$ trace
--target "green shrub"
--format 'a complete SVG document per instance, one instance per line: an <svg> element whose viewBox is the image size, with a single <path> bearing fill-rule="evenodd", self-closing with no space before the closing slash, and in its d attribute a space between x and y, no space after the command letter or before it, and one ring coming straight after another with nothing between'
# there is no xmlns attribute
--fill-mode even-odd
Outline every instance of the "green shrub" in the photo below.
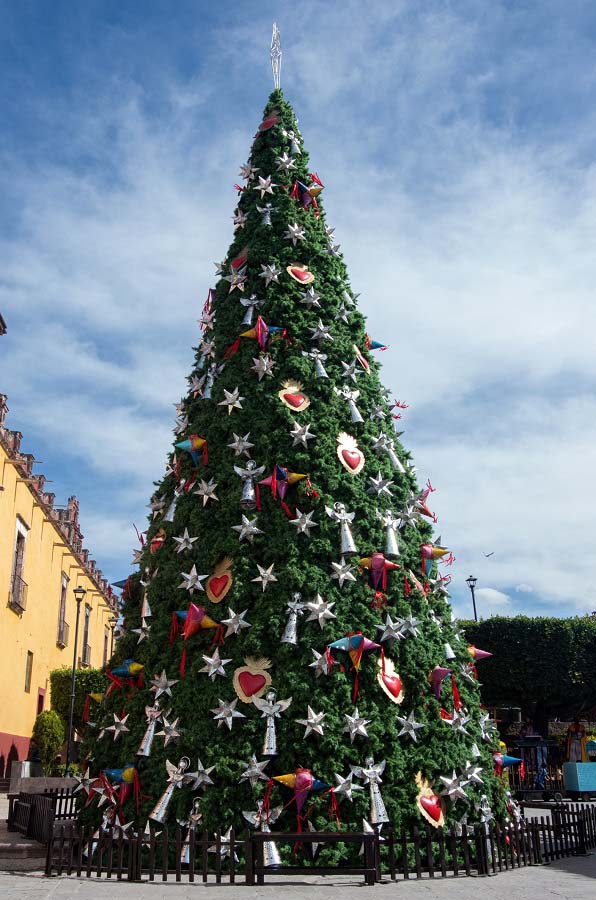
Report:
<svg viewBox="0 0 596 900"><path fill-rule="evenodd" d="M54 710L44 710L37 716L33 730L33 737L38 747L40 759L46 775L51 774L54 759L65 739L65 728L59 715Z"/></svg>

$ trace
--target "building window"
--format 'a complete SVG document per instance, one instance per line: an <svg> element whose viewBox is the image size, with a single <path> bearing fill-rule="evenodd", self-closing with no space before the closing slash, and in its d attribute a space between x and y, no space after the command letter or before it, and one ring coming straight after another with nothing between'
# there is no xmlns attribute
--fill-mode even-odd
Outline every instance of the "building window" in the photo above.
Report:
<svg viewBox="0 0 596 900"><path fill-rule="evenodd" d="M91 606L86 603L85 607L82 654L81 661L83 666L90 666L90 661L91 649L88 643L91 612Z"/></svg>
<svg viewBox="0 0 596 900"><path fill-rule="evenodd" d="M105 626L104 631L104 635L103 658L103 666L107 665L108 659L109 637L109 627Z"/></svg>
<svg viewBox="0 0 596 900"><path fill-rule="evenodd" d="M65 573L62 573L58 621L57 644L61 649L66 648L68 641L69 627L65 619L67 594L69 578Z"/></svg>
<svg viewBox="0 0 596 900"><path fill-rule="evenodd" d="M24 690L28 693L30 692L32 675L33 657L33 652L29 651L27 653L26 667L25 680L25 685Z"/></svg>
<svg viewBox="0 0 596 900"><path fill-rule="evenodd" d="M11 607L16 611L20 613L24 611L26 607L27 591L27 585L23 578L26 542L28 531L28 527L23 520L17 517L12 571L11 588L9 602Z"/></svg>
<svg viewBox="0 0 596 900"><path fill-rule="evenodd" d="M40 688L38 691L37 714L38 716L42 712L44 708L45 698L45 689Z"/></svg>

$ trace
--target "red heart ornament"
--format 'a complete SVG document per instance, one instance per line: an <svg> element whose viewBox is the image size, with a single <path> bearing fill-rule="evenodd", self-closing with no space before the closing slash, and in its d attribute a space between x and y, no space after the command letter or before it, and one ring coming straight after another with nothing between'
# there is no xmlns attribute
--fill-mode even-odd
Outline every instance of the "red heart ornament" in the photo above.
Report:
<svg viewBox="0 0 596 900"><path fill-rule="evenodd" d="M229 579L229 575L225 574L221 576L214 576L209 579L208 583L209 589L215 597L219 597L225 589L228 583Z"/></svg>
<svg viewBox="0 0 596 900"><path fill-rule="evenodd" d="M252 696L264 687L266 683L266 680L264 676L260 674L256 674L246 671L238 674L238 682L246 696Z"/></svg>
<svg viewBox="0 0 596 900"><path fill-rule="evenodd" d="M422 796L420 799L420 804L425 811L429 814L432 819L436 822L441 818L442 812L439 796L435 795L431 796Z"/></svg>
<svg viewBox="0 0 596 900"><path fill-rule="evenodd" d="M283 396L284 401L285 401L294 408L300 407L305 401L305 396L301 394L297 393L284 393Z"/></svg>
<svg viewBox="0 0 596 900"><path fill-rule="evenodd" d="M302 282L306 282L311 281L312 277L311 273L307 270L300 269L292 267L291 272L293 277Z"/></svg>
<svg viewBox="0 0 596 900"><path fill-rule="evenodd" d="M344 449L342 451L342 456L348 466L353 470L357 468L361 461L361 457L360 452Z"/></svg>
<svg viewBox="0 0 596 900"><path fill-rule="evenodd" d="M383 682L393 697L398 697L404 687L398 674L390 675L382 672L382 678Z"/></svg>

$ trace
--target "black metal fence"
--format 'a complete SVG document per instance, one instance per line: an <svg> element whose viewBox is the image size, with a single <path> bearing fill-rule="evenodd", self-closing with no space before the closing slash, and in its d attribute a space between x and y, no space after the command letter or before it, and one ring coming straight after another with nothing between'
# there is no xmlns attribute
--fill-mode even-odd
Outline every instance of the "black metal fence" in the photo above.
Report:
<svg viewBox="0 0 596 900"><path fill-rule="evenodd" d="M547 863L561 858L585 854L596 847L596 808L585 804L554 804L548 807L551 814L502 827L492 823L459 830L415 829L410 833L387 828L369 833L315 832L290 833L244 832L238 836L233 830L210 837L208 833L178 828L157 830L152 826L144 832L86 828L76 825L55 825L47 846L46 875L70 875L136 881L173 881L260 884L277 875L340 875L361 876L368 885L388 878L392 880L492 875L511 869ZM346 862L329 865L315 859L322 848L330 845L344 845ZM271 867L267 844L289 848L291 863ZM359 855L353 845L361 847Z"/></svg>
<svg viewBox="0 0 596 900"><path fill-rule="evenodd" d="M76 797L70 789L62 788L55 790L47 790L43 793L36 794L23 792L16 795L9 795L9 807L7 825L9 830L18 832L32 839L45 844L50 840L56 822L62 822L76 819Z"/></svg>

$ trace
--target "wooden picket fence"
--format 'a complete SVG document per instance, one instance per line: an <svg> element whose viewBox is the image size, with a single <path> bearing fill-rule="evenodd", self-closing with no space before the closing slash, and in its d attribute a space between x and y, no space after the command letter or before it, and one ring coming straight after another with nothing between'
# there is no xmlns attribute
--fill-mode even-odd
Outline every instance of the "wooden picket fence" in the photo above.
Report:
<svg viewBox="0 0 596 900"><path fill-rule="evenodd" d="M67 875L135 881L202 882L260 884L277 875L306 875L361 876L368 885L386 879L437 878L494 875L507 870L546 863L569 856L583 855L596 847L596 808L586 804L548 804L550 816L530 819L503 828L493 823L459 831L427 828L407 832L384 827L381 833L306 832L296 833L229 832L225 835L190 832L185 848L186 831L180 828L156 830L152 825L148 831L136 833L60 824L56 826L47 846L46 875ZM333 845L359 845L361 853L354 864L355 852L350 861L331 866L318 863L316 857L322 846ZM267 866L265 845L269 842L291 848L292 863L272 868ZM182 862L184 849L188 862ZM547 804L532 804L546 809Z"/></svg>

